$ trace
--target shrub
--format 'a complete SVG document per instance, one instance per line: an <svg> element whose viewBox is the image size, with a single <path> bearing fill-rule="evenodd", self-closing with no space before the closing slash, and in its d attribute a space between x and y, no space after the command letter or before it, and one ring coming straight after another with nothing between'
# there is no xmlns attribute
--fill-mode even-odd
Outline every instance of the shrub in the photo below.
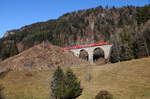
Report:
<svg viewBox="0 0 150 99"><path fill-rule="evenodd" d="M95 97L95 99L113 99L112 95L107 91L103 90L104 91L100 91Z"/></svg>

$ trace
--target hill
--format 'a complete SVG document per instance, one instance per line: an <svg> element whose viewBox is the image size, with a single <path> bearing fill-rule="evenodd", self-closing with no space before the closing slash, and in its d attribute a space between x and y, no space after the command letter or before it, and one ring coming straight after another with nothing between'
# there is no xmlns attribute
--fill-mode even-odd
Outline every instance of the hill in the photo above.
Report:
<svg viewBox="0 0 150 99"><path fill-rule="evenodd" d="M0 61L0 65L1 71L3 67L5 71L5 68L12 70L22 70L39 69L46 69L51 67L62 66L75 66L84 65L88 65L88 62L85 61L78 58L72 54L72 53L62 49L63 48L58 47L53 45L48 42L44 42L38 45L34 46L31 48L15 56L9 58L1 62Z"/></svg>
<svg viewBox="0 0 150 99"><path fill-rule="evenodd" d="M149 5L142 7L138 7L128 6L120 8L114 8L116 7L108 8L98 7L84 10L80 10L75 12L67 13L57 19L53 20L49 20L45 22L40 22L25 26L19 29L15 30L11 30L6 33L5 37L1 38L0 41L0 59L4 60L5 59L9 57L13 56L33 46L40 43L45 40L49 40L53 45L55 45L63 47L91 43L102 42L106 41L112 43L114 46L112 53L113 53L110 60L112 62L124 61L127 60L139 58L147 56L150 54L150 37L149 35L150 31L149 26L150 28L150 21L149 23L150 15L150 6Z"/></svg>
<svg viewBox="0 0 150 99"><path fill-rule="evenodd" d="M91 66L87 67L85 66L75 67L71 67L75 73L81 81L82 87L84 88L83 93L78 99L93 99L94 96L101 90L106 90L110 92L113 95L114 99L150 99L150 58L142 58L144 59L140 59L123 62L112 64L108 64L101 66ZM8 72L5 76L0 78L0 84L6 88L2 91L6 97L6 99L49 99L49 85L53 71L56 69L54 67L53 69L47 70L36 70L20 72ZM90 73L92 77L92 81L86 81L85 79L85 75L86 77L87 73ZM63 68L64 70L67 68Z"/></svg>

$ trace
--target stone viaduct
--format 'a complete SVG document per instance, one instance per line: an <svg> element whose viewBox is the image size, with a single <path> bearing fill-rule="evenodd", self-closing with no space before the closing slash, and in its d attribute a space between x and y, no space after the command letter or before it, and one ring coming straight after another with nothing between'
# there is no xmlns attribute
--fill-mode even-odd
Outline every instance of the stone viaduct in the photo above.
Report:
<svg viewBox="0 0 150 99"><path fill-rule="evenodd" d="M87 52L88 54L88 60L92 65L93 63L93 58L94 50L98 48L102 49L104 53L104 57L105 59L109 59L110 57L112 45L110 44L107 43L109 42L102 42L104 43L99 43L84 45L77 46L66 48L63 49L68 50L69 50L74 53L75 56L79 57L81 51L83 50Z"/></svg>

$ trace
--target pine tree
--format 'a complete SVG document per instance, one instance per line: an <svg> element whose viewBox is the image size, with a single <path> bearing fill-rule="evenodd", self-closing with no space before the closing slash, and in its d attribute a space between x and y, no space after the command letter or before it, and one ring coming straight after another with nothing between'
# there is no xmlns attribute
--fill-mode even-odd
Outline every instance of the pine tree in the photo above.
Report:
<svg viewBox="0 0 150 99"><path fill-rule="evenodd" d="M63 93L63 88L64 90L63 86L64 80L65 79L63 70L59 67L58 67L54 73L52 82L51 83L51 94L52 98L57 99L58 97L62 97Z"/></svg>
<svg viewBox="0 0 150 99"><path fill-rule="evenodd" d="M79 82L75 75L72 71L71 69L68 69L66 73L65 86L64 97L63 95L62 99L74 99L79 96L81 95L83 89L82 89L80 85L80 80Z"/></svg>
<svg viewBox="0 0 150 99"><path fill-rule="evenodd" d="M63 71L59 66L54 73L52 82L51 83L51 92L52 98L57 99L74 99L79 96L80 96L82 92L82 88L80 86L80 81L78 81L78 80L73 72L69 69L67 71L65 76Z"/></svg>

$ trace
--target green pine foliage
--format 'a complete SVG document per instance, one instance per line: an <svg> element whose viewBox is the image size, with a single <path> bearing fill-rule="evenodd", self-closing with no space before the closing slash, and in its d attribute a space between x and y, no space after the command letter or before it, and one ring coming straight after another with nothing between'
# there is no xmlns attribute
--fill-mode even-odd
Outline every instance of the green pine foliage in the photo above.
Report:
<svg viewBox="0 0 150 99"><path fill-rule="evenodd" d="M80 85L80 83L73 72L71 71L73 70L68 69L65 75L64 74L61 68L59 66L54 73L52 82L51 83L51 89L52 97L62 99L74 99L81 95L82 91L82 89Z"/></svg>
<svg viewBox="0 0 150 99"><path fill-rule="evenodd" d="M7 58L15 55L19 53L18 50L18 49L15 43L4 43L6 44L1 44L1 48L2 47L0 51L1 55L0 53L0 58L2 59L6 59Z"/></svg>
<svg viewBox="0 0 150 99"><path fill-rule="evenodd" d="M81 89L80 83L77 79L75 75L72 71L73 70L68 69L66 73L65 86L64 97L63 95L62 99L74 99L79 96L80 96L82 92L82 87Z"/></svg>
<svg viewBox="0 0 150 99"><path fill-rule="evenodd" d="M137 10L137 20L138 24L142 24L149 20L150 18L150 5L149 5L142 7L138 7Z"/></svg>
<svg viewBox="0 0 150 99"><path fill-rule="evenodd" d="M51 96L57 99L58 98L62 97L64 93L63 94L64 90L64 85L63 87L65 76L63 71L59 66L55 71L52 78L51 87Z"/></svg>

